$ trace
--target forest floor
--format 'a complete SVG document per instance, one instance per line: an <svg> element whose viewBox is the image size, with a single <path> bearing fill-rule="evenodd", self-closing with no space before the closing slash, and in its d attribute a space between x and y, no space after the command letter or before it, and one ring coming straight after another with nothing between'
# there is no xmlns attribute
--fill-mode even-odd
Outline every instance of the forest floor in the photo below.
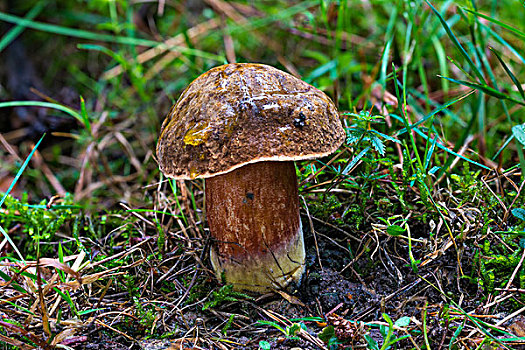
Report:
<svg viewBox="0 0 525 350"><path fill-rule="evenodd" d="M525 72L523 19L525 11L511 0L482 2L336 1L253 2L220 0L153 2L100 1L8 1L0 4L0 274L0 349L378 349L525 349L525 203L523 174L525 141L523 77ZM205 216L204 181L168 181L159 171L154 150L162 122L182 91L192 80L212 67L229 62L261 62L289 72L327 93L338 107L347 138L333 156L296 163L307 255L306 270L299 285L258 296L237 292L214 277L209 257L211 240Z"/></svg>

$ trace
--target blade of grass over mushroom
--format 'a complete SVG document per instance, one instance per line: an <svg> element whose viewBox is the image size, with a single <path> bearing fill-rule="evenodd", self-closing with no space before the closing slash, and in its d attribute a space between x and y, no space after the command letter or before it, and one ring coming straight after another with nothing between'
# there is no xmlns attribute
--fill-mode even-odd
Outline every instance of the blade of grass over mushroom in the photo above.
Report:
<svg viewBox="0 0 525 350"><path fill-rule="evenodd" d="M84 30L39 22L0 12L0 21L3 21L20 25L37 30L84 39L91 40L109 42L137 46L155 47L164 48L165 43L161 43L151 40L138 38L96 33ZM188 55L214 60L220 62L224 62L225 58L221 56L213 54L203 51L182 46L170 46L169 50L181 52Z"/></svg>
<svg viewBox="0 0 525 350"><path fill-rule="evenodd" d="M8 32L4 34L0 41L0 53L4 49L14 40L22 33L25 28L25 26L19 23L15 27L11 28ZM45 1L39 1L28 11L24 19L31 20L35 18L42 10L45 6Z"/></svg>
<svg viewBox="0 0 525 350"><path fill-rule="evenodd" d="M2 206L5 200L15 185L22 174L45 136L45 133L36 144L31 152L23 163L8 189L4 194L0 202L0 207ZM25 263L25 261L21 253L17 247L11 239L6 231L0 225L0 231L5 238L11 245L14 250L15 250L21 261Z"/></svg>
<svg viewBox="0 0 525 350"><path fill-rule="evenodd" d="M168 179L168 183L169 183L174 197L176 202L177 207L179 211L183 221L186 226L188 225L188 220L185 215L178 197L178 188L176 180L172 179ZM175 216L178 217L180 216Z"/></svg>
<svg viewBox="0 0 525 350"><path fill-rule="evenodd" d="M467 62L469 66L475 74L480 81L485 82L485 80L481 72L460 43L454 34L446 21L442 16L438 10L427 0L425 0L426 2L438 18L446 32L448 36L452 41L454 45L460 52Z"/></svg>

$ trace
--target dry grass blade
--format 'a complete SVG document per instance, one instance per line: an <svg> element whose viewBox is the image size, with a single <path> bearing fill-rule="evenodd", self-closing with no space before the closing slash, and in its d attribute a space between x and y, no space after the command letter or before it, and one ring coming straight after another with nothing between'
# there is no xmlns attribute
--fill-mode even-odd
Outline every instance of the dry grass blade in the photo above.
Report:
<svg viewBox="0 0 525 350"><path fill-rule="evenodd" d="M93 268L97 266L102 265L110 261L114 261L130 254L137 250L143 245L149 242L152 238L147 238L126 250L108 257L99 261L91 263L84 268Z"/></svg>
<svg viewBox="0 0 525 350"><path fill-rule="evenodd" d="M177 51L169 51L173 48L179 46L185 46L185 35L181 33L164 41L162 45L147 50L137 56L136 61L141 64L142 64L158 56L168 52L164 59L169 58L169 62L170 62L182 54ZM219 20L213 19L189 29L186 34L190 40L194 40L208 32L217 28L219 24ZM123 73L124 71L122 65L117 65L103 74L101 79L111 79ZM158 73L164 67L156 67L145 74L145 78L149 78L153 75Z"/></svg>
<svg viewBox="0 0 525 350"><path fill-rule="evenodd" d="M6 330L20 335L26 337L31 341L36 344L42 349L47 350L51 350L51 347L43 340L42 339L31 332L10 323L0 320L0 326L1 326Z"/></svg>
<svg viewBox="0 0 525 350"><path fill-rule="evenodd" d="M72 276L80 283L82 283L82 279L81 275L66 264L61 262L57 259L44 258L40 258L36 265L44 266L48 267L50 266L62 271Z"/></svg>
<svg viewBox="0 0 525 350"><path fill-rule="evenodd" d="M101 321L97 319L96 321L95 319L95 323L99 325L109 329L116 333L121 335L130 340L134 342L136 341L134 338L123 332L109 325L108 325Z"/></svg>
<svg viewBox="0 0 525 350"><path fill-rule="evenodd" d="M39 267L39 260L37 260L37 264L36 269L37 274L38 300L40 305L40 309L42 317L42 323L44 331L47 335L49 338L51 335L51 331L49 325L49 316L46 303L44 297L44 295L42 289L42 285L41 270Z"/></svg>
<svg viewBox="0 0 525 350"><path fill-rule="evenodd" d="M8 337L1 334L0 335L0 341L5 343L9 345L15 346L17 349L24 350L31 350L36 349L35 347L24 343L24 342L14 339L8 338Z"/></svg>

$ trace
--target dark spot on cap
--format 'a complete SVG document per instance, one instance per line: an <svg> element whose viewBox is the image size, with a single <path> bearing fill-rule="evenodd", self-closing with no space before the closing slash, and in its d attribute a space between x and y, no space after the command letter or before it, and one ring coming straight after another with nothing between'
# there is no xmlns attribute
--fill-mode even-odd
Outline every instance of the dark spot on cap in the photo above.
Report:
<svg viewBox="0 0 525 350"><path fill-rule="evenodd" d="M306 117L302 111L300 111L298 117L294 119L293 123L295 127L297 127L301 128L305 126L305 123Z"/></svg>
<svg viewBox="0 0 525 350"><path fill-rule="evenodd" d="M245 196L242 200L243 203L246 204L247 204L249 199L251 202L254 198L254 194L251 192L247 192Z"/></svg>

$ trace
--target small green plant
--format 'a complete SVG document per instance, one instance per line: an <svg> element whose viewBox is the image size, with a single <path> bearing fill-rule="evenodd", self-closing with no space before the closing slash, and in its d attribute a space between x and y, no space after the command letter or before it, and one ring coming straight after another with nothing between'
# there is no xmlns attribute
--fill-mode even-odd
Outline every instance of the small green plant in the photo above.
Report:
<svg viewBox="0 0 525 350"><path fill-rule="evenodd" d="M150 330L154 326L157 315L157 311L153 305L149 304L150 305L145 305L140 301L138 297L133 297L136 308L138 316L139 324L146 329Z"/></svg>
<svg viewBox="0 0 525 350"><path fill-rule="evenodd" d="M379 325L379 331L383 339L383 343L381 347L379 347L378 342L372 338L369 334L365 335L364 337L370 349L377 350L383 350L390 349L398 342L411 336L407 335L397 337L394 333L395 326L400 327L405 327L409 325L410 321L410 317L402 317L394 323L391 319L387 314L383 313L383 318L388 322L388 327L384 325Z"/></svg>
<svg viewBox="0 0 525 350"><path fill-rule="evenodd" d="M373 115L368 111L363 110L358 113L346 113L347 116L353 117L354 124L349 128L347 130L347 144L359 146L363 143L363 150L356 158L361 159L372 147L380 156L384 156L386 148L384 140L400 143L400 141L392 137L380 132L373 127L376 124L380 124L384 123L384 117L380 115Z"/></svg>
<svg viewBox="0 0 525 350"><path fill-rule="evenodd" d="M518 231L522 230L522 234L525 227L525 209L521 208L513 208L511 212L514 217L518 219L519 222L518 223L514 229Z"/></svg>
<svg viewBox="0 0 525 350"><path fill-rule="evenodd" d="M26 242L26 251L34 254L38 248L38 243L52 239L66 221L72 220L78 212L79 206L74 205L72 196L68 194L62 199L60 204L54 205L50 201L42 200L38 205L32 205L28 203L28 197L25 193L20 200L9 195L5 197L4 205L5 209L0 212L0 225L5 228L8 229L18 224L22 226L23 232L28 234L29 238ZM47 246L43 245L40 249L40 254L44 255L51 246ZM28 255L28 258L36 258L36 255Z"/></svg>
<svg viewBox="0 0 525 350"><path fill-rule="evenodd" d="M300 338L296 335L300 332L301 329L307 331L307 329L306 325L302 322L294 322L287 326L283 327L276 322L272 321L260 320L256 324L263 325L268 325L273 327L279 330L288 339L294 340L298 340Z"/></svg>
<svg viewBox="0 0 525 350"><path fill-rule="evenodd" d="M326 326L322 330L318 335L319 339L320 339L327 344L328 349L338 349L340 344L341 345L343 344L336 335L334 326L330 325Z"/></svg>
<svg viewBox="0 0 525 350"><path fill-rule="evenodd" d="M259 344L259 348L262 350L270 350L271 348L271 344L267 341L260 341Z"/></svg>
<svg viewBox="0 0 525 350"><path fill-rule="evenodd" d="M209 300L205 302L202 308L203 311L211 307L215 307L229 301L234 302L240 299L245 299L252 300L253 298L246 294L238 292L233 291L233 285L226 285L222 287L217 291L213 291L211 296Z"/></svg>

